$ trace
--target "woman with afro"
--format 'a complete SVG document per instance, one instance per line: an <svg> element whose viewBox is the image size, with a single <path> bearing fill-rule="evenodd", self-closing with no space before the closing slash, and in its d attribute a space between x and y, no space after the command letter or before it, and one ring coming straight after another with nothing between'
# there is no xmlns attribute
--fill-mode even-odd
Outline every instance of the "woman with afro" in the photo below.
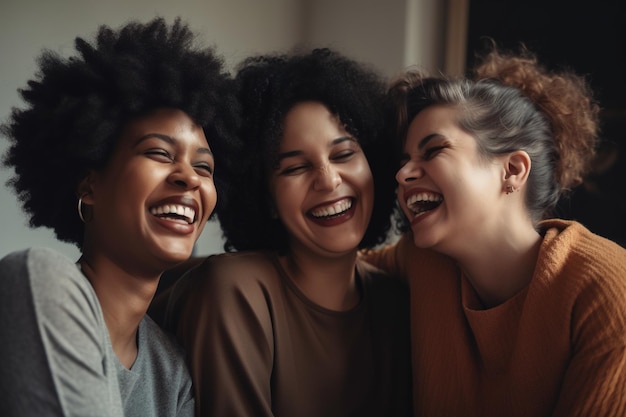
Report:
<svg viewBox="0 0 626 417"><path fill-rule="evenodd" d="M410 378L407 289L403 282L385 275L357 259L357 250L379 244L386 238L394 205L393 166L389 164L391 149L387 142L385 84L373 70L328 49L309 52L251 57L240 65L237 75L243 119L242 138L245 146L225 204L218 213L229 253L211 256L179 280L170 291L166 315L167 327L177 334L188 353L200 416L294 416L305 417L334 416L407 416L410 408L409 391Z"/></svg>
<svg viewBox="0 0 626 417"><path fill-rule="evenodd" d="M76 262L44 247L13 252L0 260L0 356L4 359L0 372L1 416L192 416L195 410L190 378L179 347L145 314L163 271L186 260L216 204L216 188L221 189L229 156L236 150L239 113L232 80L222 69L222 60L209 48L194 47L194 34L178 19L171 26L158 17L147 23L131 22L116 30L101 25L93 42L76 38L76 54L66 59L47 51L39 58L39 74L20 92L27 106L14 110L2 131L12 144L2 162L16 172L8 184L16 193L30 219L31 227L51 227L60 240L77 244L82 254Z"/></svg>

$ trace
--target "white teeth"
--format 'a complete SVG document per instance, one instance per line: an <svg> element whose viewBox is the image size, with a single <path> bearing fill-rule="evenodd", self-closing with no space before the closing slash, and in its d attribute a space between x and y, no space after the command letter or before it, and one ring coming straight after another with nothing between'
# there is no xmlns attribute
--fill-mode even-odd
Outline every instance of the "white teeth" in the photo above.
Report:
<svg viewBox="0 0 626 417"><path fill-rule="evenodd" d="M422 206L422 204L427 203L439 203L444 200L441 195L433 193L427 192L420 192L412 195L406 200L406 204L409 209L414 213L419 214L434 208L434 206L426 207Z"/></svg>
<svg viewBox="0 0 626 417"><path fill-rule="evenodd" d="M184 217L185 221L190 224L194 222L195 216L195 210L189 207L181 205L169 204L164 205L150 208L150 213L156 216L162 215L173 214L182 217Z"/></svg>
<svg viewBox="0 0 626 417"><path fill-rule="evenodd" d="M430 201L434 202L441 201L442 201L442 199L440 195L431 193L421 192L420 192L409 197L406 202L407 206L409 206L417 202Z"/></svg>
<svg viewBox="0 0 626 417"><path fill-rule="evenodd" d="M311 214L315 217L327 217L342 213L346 211L351 208L352 204L352 199L343 199L331 205L314 210Z"/></svg>

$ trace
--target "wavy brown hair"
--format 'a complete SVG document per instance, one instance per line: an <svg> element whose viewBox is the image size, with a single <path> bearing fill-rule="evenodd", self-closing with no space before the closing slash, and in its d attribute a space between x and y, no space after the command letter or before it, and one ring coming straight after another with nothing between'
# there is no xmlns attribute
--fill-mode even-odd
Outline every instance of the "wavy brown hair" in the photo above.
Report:
<svg viewBox="0 0 626 417"><path fill-rule="evenodd" d="M539 64L535 55L523 48L517 53L504 53L494 47L480 59L470 78L433 77L419 70L410 70L393 82L389 90L389 95L395 106L396 132L399 141L404 141L410 123L419 112L432 105L452 105L459 109L459 126L475 138L482 156L488 158L522 149L528 153L532 162L526 196L526 203L530 216L535 223L551 215L561 196L580 183L588 169L597 147L599 108L585 79L570 71L551 72Z"/></svg>

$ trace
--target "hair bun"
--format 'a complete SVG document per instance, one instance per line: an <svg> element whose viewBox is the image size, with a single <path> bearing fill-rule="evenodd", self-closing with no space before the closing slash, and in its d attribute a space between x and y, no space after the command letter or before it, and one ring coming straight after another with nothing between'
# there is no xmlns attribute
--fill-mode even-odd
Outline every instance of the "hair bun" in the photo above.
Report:
<svg viewBox="0 0 626 417"><path fill-rule="evenodd" d="M484 79L495 79L501 83L518 89L535 104L540 111L548 118L559 153L559 159L557 169L557 179L563 189L569 189L581 183L584 176L588 170L596 149L599 118L599 106L594 100L590 89L585 79L570 71L551 72L539 64L536 56L522 44L518 54L500 52L493 44L491 50L479 60L473 71L473 77L476 81Z"/></svg>

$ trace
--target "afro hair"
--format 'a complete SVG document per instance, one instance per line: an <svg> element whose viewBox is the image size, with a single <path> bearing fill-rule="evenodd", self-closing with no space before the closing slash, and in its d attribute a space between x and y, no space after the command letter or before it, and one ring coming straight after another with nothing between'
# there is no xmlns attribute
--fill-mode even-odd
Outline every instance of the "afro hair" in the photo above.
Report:
<svg viewBox="0 0 626 417"><path fill-rule="evenodd" d="M245 148L238 170L232 177L233 186L224 206L217 212L226 241L224 250L274 250L285 252L288 244L287 232L279 220L273 218L270 197L268 171L276 163L284 117L297 102L310 101L322 102L345 126L346 130L356 137L367 158L374 177L376 198L370 224L360 246L370 247L385 240L390 227L390 219L395 199L394 165L391 157L392 135L388 133L387 113L391 107L387 103L385 82L373 69L328 49L315 49L306 53L297 51L290 54L274 54L251 57L239 64L237 78L243 120L241 135Z"/></svg>
<svg viewBox="0 0 626 417"><path fill-rule="evenodd" d="M231 157L238 148L239 110L234 81L223 69L223 60L210 48L194 46L195 36L179 18L170 26L160 17L146 23L132 21L115 30L107 26L100 27L92 44L80 37L75 40L76 54L66 59L51 51L44 51L38 60L39 71L20 93L27 106L21 109L14 108L7 123L2 126L2 133L12 142L3 160L4 166L14 168L15 174L7 183L16 193L30 219L30 227L50 227L59 239L82 246L83 226L76 212L77 186L89 170L103 168L107 163L121 131L128 122L159 108L176 108L185 112L203 128L216 159L216 186L219 193L224 193Z"/></svg>

